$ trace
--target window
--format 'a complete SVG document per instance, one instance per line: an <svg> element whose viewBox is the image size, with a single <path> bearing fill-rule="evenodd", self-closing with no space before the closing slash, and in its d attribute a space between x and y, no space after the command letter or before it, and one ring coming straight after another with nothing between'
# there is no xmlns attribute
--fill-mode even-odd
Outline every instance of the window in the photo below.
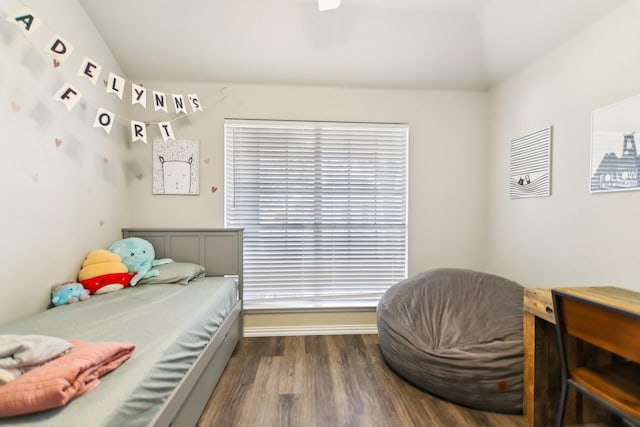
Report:
<svg viewBox="0 0 640 427"><path fill-rule="evenodd" d="M225 226L244 228L244 287L245 309L374 307L387 288L407 276L407 161L408 125L312 122L225 120Z"/></svg>

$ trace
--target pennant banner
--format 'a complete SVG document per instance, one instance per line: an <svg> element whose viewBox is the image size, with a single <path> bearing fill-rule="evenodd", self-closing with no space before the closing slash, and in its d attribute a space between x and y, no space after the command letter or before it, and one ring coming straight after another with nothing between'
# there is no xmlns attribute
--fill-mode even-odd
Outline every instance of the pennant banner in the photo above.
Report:
<svg viewBox="0 0 640 427"><path fill-rule="evenodd" d="M95 87L102 69L101 65L85 56L80 67L77 74L79 76L84 76L88 78Z"/></svg>
<svg viewBox="0 0 640 427"><path fill-rule="evenodd" d="M135 121L131 120L131 128L132 142L136 142L136 141L140 140L147 144L146 125L144 122Z"/></svg>
<svg viewBox="0 0 640 427"><path fill-rule="evenodd" d="M190 114L187 107L187 102L193 113L203 110L198 94L170 94L170 98L164 92L156 91L151 91L154 111L163 111L169 113L169 103L173 102L173 107L178 117L168 121L157 122L162 138L166 141L176 139L170 122ZM27 38L46 24L27 7L21 7L5 17L7 21L18 27ZM74 52L74 46L60 35L52 31L53 35L49 42L45 45L43 51L53 56L53 65L56 69L65 62ZM63 103L67 111L72 111L84 95L70 83L65 82L51 99ZM95 87L100 78L104 68L96 61L86 56L82 60L77 73L77 77L86 77ZM110 71L105 81L106 93L113 93L122 101L128 83L124 78ZM108 135L111 131L117 116L111 111L98 107L94 121L93 128L102 128ZM141 105L143 109L147 109L147 96L148 90L141 84L131 83L131 105ZM147 127L149 123L131 120L131 132L133 143L140 140L147 144ZM86 102L82 101L82 107L86 110Z"/></svg>
<svg viewBox="0 0 640 427"><path fill-rule="evenodd" d="M41 27L42 21L33 15L30 9L26 7L22 7L9 16L8 16L6 20L20 27L24 35L28 37L33 33L37 31L37 29Z"/></svg>
<svg viewBox="0 0 640 427"><path fill-rule="evenodd" d="M197 94L189 94L188 97L193 112L199 111L203 111L201 105L200 101Z"/></svg>
<svg viewBox="0 0 640 427"><path fill-rule="evenodd" d="M132 83L132 105L140 104L144 108L146 109L146 89L142 86L135 84Z"/></svg>
<svg viewBox="0 0 640 427"><path fill-rule="evenodd" d="M153 95L155 111L162 110L166 112L168 112L165 94L161 92L153 91Z"/></svg>
<svg viewBox="0 0 640 427"><path fill-rule="evenodd" d="M69 58L72 53L74 49L72 45L68 42L58 35L54 35L50 42L44 50L54 56L54 65L57 69L57 67L65 62Z"/></svg>
<svg viewBox="0 0 640 427"><path fill-rule="evenodd" d="M170 122L159 122L158 125L160 129L160 132L162 136L164 141L166 142L169 140L175 139L175 136L171 127L171 126Z"/></svg>
<svg viewBox="0 0 640 427"><path fill-rule="evenodd" d="M98 109L94 123L93 128L100 127L104 129L107 134L110 134L115 117L114 113L101 107Z"/></svg>
<svg viewBox="0 0 640 427"><path fill-rule="evenodd" d="M182 111L185 115L187 112L183 96L181 95L173 94L172 96L174 103L176 113L178 114Z"/></svg>
<svg viewBox="0 0 640 427"><path fill-rule="evenodd" d="M107 87L106 92L116 94L122 101L126 83L125 79L111 72L109 74Z"/></svg>
<svg viewBox="0 0 640 427"><path fill-rule="evenodd" d="M53 97L53 99L64 104L68 111L71 111L82 97L81 93L69 83L65 83L56 93Z"/></svg>

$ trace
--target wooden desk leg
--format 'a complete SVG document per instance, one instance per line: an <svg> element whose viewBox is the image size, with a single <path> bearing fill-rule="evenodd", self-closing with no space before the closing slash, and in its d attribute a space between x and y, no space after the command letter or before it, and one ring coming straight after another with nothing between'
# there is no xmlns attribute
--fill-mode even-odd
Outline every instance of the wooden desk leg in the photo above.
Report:
<svg viewBox="0 0 640 427"><path fill-rule="evenodd" d="M534 393L535 387L535 330L536 316L528 312L524 312L523 327L524 358L523 362L524 366L524 370L523 410L523 414L529 426L534 426L534 401L535 397Z"/></svg>
<svg viewBox="0 0 640 427"><path fill-rule="evenodd" d="M523 329L524 349L524 393L523 410L525 418L529 425L533 427L546 427L555 425L561 386L561 369L555 329L555 325L525 311ZM574 420L574 414L568 414L566 421ZM571 403L567 406L572 407Z"/></svg>

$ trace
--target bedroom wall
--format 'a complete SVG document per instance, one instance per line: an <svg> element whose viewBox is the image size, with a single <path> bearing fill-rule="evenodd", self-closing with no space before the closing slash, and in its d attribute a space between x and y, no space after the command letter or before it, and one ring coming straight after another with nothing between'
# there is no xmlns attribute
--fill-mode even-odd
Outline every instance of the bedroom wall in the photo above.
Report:
<svg viewBox="0 0 640 427"><path fill-rule="evenodd" d="M110 136L92 127L97 107L102 106L119 115L124 111L114 95L106 95L101 82L95 88L88 80L75 76L85 54L92 57L107 70L121 73L118 64L89 19L75 0L31 0L28 5L34 14L42 18L44 25L27 39L20 29L5 20L8 15L25 5L20 1L7 0L0 3L0 129L2 133L3 154L0 158L2 206L0 226L2 270L0 309L0 325L44 309L50 301L50 289L53 284L75 279L81 263L90 250L106 246L121 237L120 230L126 223L129 208L125 197L126 185L123 163L127 149L122 124L116 124ZM76 48L68 61L56 68L50 55L43 51L55 33L59 34ZM84 93L83 101L70 112L51 98L66 81Z"/></svg>
<svg viewBox="0 0 640 427"><path fill-rule="evenodd" d="M129 195L129 202L133 208L130 226L222 227L224 223L224 195L223 122L226 118L382 122L408 123L410 127L409 159L409 275L429 268L448 266L479 268L484 265L486 194L486 155L485 150L487 98L484 92L354 89L320 87L278 86L153 82L144 82L144 86L172 93L199 93L205 112L193 114L173 123L176 137L201 140L200 192L198 196L151 195L151 145L136 143L132 151L134 159L142 168L141 179L133 183ZM330 313L323 321L303 314L279 317L284 324L332 323L336 316ZM375 323L374 313L370 312L363 321L362 312L350 318L340 314L341 322ZM246 323L253 326L273 326L273 319L254 314ZM149 126L149 139L160 136L156 126ZM159 116L149 113L149 120L157 120ZM210 192L212 186L219 188L215 193Z"/></svg>
<svg viewBox="0 0 640 427"><path fill-rule="evenodd" d="M592 195L589 191L590 157L590 116L592 111L640 93L640 57L637 53L637 42L640 38L640 1L629 1L536 63L492 89L490 94L489 174L488 269L509 277L527 286L590 285L613 285L639 290L637 237L640 206L640 193L636 191ZM545 198L509 200L509 140L549 125L553 125L552 158L552 196Z"/></svg>

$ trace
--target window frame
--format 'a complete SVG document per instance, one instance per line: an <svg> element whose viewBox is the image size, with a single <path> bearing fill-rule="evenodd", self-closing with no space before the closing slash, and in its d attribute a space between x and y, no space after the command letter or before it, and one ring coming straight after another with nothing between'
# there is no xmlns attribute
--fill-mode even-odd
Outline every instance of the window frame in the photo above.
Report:
<svg viewBox="0 0 640 427"><path fill-rule="evenodd" d="M393 253L400 253L404 258L400 261L402 272L394 275L394 280L384 284L384 291L401 279L407 278L408 266L408 200L409 172L408 168L409 128L407 124L298 121L258 120L224 119L224 171L225 181L224 214L225 227L241 227L245 229L245 241L251 238L252 229L245 224L230 220L230 205L235 199L236 194L231 187L237 185L236 166L229 165L238 150L236 146L230 148L230 129L238 129L243 127L254 128L292 129L309 128L316 131L320 128L320 134L330 132L326 129L345 129L345 133L361 131L365 135L369 132L377 131L391 135L402 135L402 141L394 159L401 159L402 167L395 166L401 173L401 194L396 194L402 203L401 216L401 223L394 225L400 228L398 232L401 237L401 248ZM270 303L265 300L259 304L249 296L244 302L246 310L265 312L269 311L346 310L350 311L375 309L380 298L384 293L379 285L369 296L365 291L361 299L355 297L356 293L352 294L353 298L347 298L343 302L328 298L317 301L307 301L295 303L291 301L275 299ZM251 250L246 250L249 245L245 244L245 291L252 292L251 261L247 262L247 257L251 258ZM304 224L297 224L294 228L305 229ZM319 227L316 222L310 226L317 231ZM336 225L355 228L355 224ZM380 156L383 151L375 151L376 156L385 159ZM322 139L322 136L314 135L312 139ZM382 228L385 224L369 225ZM261 203L257 201L257 209L261 210ZM372 145L368 141L361 143Z"/></svg>

